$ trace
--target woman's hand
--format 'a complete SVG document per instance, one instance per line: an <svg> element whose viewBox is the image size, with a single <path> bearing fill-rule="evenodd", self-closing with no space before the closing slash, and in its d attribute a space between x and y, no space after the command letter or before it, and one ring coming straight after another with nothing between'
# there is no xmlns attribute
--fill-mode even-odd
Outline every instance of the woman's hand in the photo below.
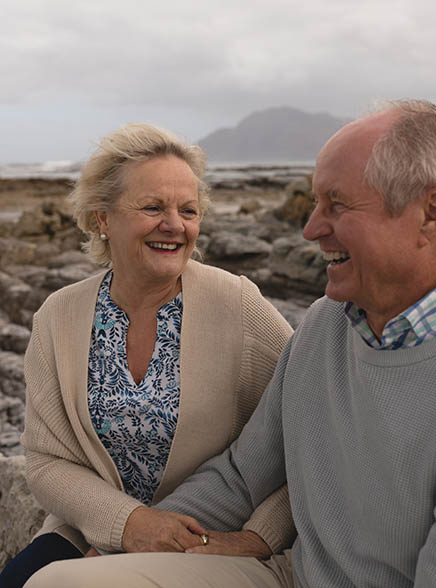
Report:
<svg viewBox="0 0 436 588"><path fill-rule="evenodd" d="M84 556L85 557L93 557L100 556L100 553L93 547L92 546Z"/></svg>
<svg viewBox="0 0 436 588"><path fill-rule="evenodd" d="M272 554L271 550L261 537L254 532L246 530L235 532L228 532L206 531L209 537L209 541L207 545L203 545L200 537L195 537L197 543L195 547L191 547L185 550L187 553L208 554L236 556L243 556L254 557L258 559L268 559Z"/></svg>
<svg viewBox="0 0 436 588"><path fill-rule="evenodd" d="M125 526L122 541L124 552L182 552L197 545L201 541L198 535L206 532L194 518L177 513L146 507L137 507L130 515Z"/></svg>

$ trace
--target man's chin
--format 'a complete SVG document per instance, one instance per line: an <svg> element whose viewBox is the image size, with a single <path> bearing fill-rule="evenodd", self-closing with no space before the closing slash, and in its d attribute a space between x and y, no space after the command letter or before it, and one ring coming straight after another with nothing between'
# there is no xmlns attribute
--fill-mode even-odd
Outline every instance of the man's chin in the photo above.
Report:
<svg viewBox="0 0 436 588"><path fill-rule="evenodd" d="M335 287L332 283L328 282L325 289L325 295L332 300L339 302L347 302L351 300L344 288Z"/></svg>

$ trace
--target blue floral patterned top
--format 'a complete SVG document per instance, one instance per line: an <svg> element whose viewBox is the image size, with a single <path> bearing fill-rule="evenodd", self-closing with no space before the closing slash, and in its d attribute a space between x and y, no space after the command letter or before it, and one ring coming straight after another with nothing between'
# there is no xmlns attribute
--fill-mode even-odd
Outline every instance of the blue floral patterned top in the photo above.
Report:
<svg viewBox="0 0 436 588"><path fill-rule="evenodd" d="M129 320L125 312L114 303L110 296L111 272L102 281L97 301L89 355L88 378L88 402L91 419L98 436L114 461L123 482L126 493L138 499L145 505L149 505L163 475L177 423L180 393L180 337L183 308L182 293L159 309L157 316L157 332L153 355L144 379L137 386L128 368L126 342Z"/></svg>

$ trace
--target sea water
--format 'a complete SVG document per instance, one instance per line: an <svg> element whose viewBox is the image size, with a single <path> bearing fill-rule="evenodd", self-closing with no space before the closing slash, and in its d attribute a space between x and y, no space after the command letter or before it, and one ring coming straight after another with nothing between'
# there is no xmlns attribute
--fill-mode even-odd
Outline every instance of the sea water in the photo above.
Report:
<svg viewBox="0 0 436 588"><path fill-rule="evenodd" d="M238 163L212 164L206 169L205 180L212 183L233 181L240 182L263 178L282 178L284 183L294 178L312 172L314 164L312 160L301 162L277 163ZM75 180L79 177L83 163L69 160L62 161L49 161L38 163L18 163L0 164L0 179L18 179L39 178L54 179L65 178Z"/></svg>

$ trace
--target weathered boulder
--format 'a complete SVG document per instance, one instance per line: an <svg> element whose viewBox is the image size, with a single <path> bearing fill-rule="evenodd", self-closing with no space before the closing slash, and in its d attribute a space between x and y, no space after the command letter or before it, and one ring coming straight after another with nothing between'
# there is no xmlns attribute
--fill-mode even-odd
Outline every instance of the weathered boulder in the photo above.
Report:
<svg viewBox="0 0 436 588"><path fill-rule="evenodd" d="M234 258L256 257L260 259L266 257L270 253L272 248L270 244L265 241L253 236L240 235L228 232L220 232L213 235L209 244L208 250L208 254L213 256L215 259Z"/></svg>
<svg viewBox="0 0 436 588"><path fill-rule="evenodd" d="M35 244L12 237L0 237L0 267L11 264L28 264L33 262L35 258L36 246Z"/></svg>
<svg viewBox="0 0 436 588"><path fill-rule="evenodd" d="M80 263L64 267L50 269L47 271L46 278L43 284L44 287L52 291L54 291L63 287L74 283L81 280L85 279L97 271L95 267L89 263Z"/></svg>
<svg viewBox="0 0 436 588"><path fill-rule="evenodd" d="M0 349L6 351L12 351L19 354L24 354L25 351L30 338L30 330L24 326L0 321Z"/></svg>
<svg viewBox="0 0 436 588"><path fill-rule="evenodd" d="M86 265L91 267L92 265L87 255L81 251L75 250L69 250L61 253L53 257L49 260L47 264L49 268L62 268L66 266L77 265Z"/></svg>
<svg viewBox="0 0 436 588"><path fill-rule="evenodd" d="M31 291L31 287L20 279L9 275L2 271L0 271L0 306L8 315L11 321L19 323L20 310L24 307L26 307L26 301Z"/></svg>
<svg viewBox="0 0 436 588"><path fill-rule="evenodd" d="M255 212L261 209L261 204L258 199L253 198L247 200L242 203L239 209L239 212L243 214L250 214Z"/></svg>
<svg viewBox="0 0 436 588"><path fill-rule="evenodd" d="M0 457L0 570L4 567L10 559L26 546L37 531L41 527L46 514L30 493L25 478L25 461L23 456L14 456L12 457Z"/></svg>
<svg viewBox="0 0 436 588"><path fill-rule="evenodd" d="M49 238L53 238L60 230L71 227L73 224L70 208L65 200L46 199L31 210L24 211L16 225L13 233L18 237L35 237L45 235Z"/></svg>
<svg viewBox="0 0 436 588"><path fill-rule="evenodd" d="M7 396L13 397L17 397L24 401L25 397L24 363L24 356L8 351L0 351L0 392Z"/></svg>
<svg viewBox="0 0 436 588"><path fill-rule="evenodd" d="M311 177L307 176L299 179L288 184L285 189L286 195L286 200L282 205L274 210L274 215L279 219L293 224L298 227L303 227L306 223L313 209L313 201L311 191Z"/></svg>
<svg viewBox="0 0 436 588"><path fill-rule="evenodd" d="M294 329L301 323L312 300L304 298L293 300L283 300L276 298L267 298L289 323Z"/></svg>
<svg viewBox="0 0 436 588"><path fill-rule="evenodd" d="M0 444L3 454L8 457L13 456L20 455L24 455L24 449L20 443L20 438L22 430L8 422L3 423L5 424L0 425Z"/></svg>
<svg viewBox="0 0 436 588"><path fill-rule="evenodd" d="M322 295L324 292L327 279L325 271L325 263L318 245L304 240L301 233L297 232L289 237L283 237L274 241L269 266L273 275L276 288L280 288L283 293L290 295L294 291L305 292L309 294Z"/></svg>

